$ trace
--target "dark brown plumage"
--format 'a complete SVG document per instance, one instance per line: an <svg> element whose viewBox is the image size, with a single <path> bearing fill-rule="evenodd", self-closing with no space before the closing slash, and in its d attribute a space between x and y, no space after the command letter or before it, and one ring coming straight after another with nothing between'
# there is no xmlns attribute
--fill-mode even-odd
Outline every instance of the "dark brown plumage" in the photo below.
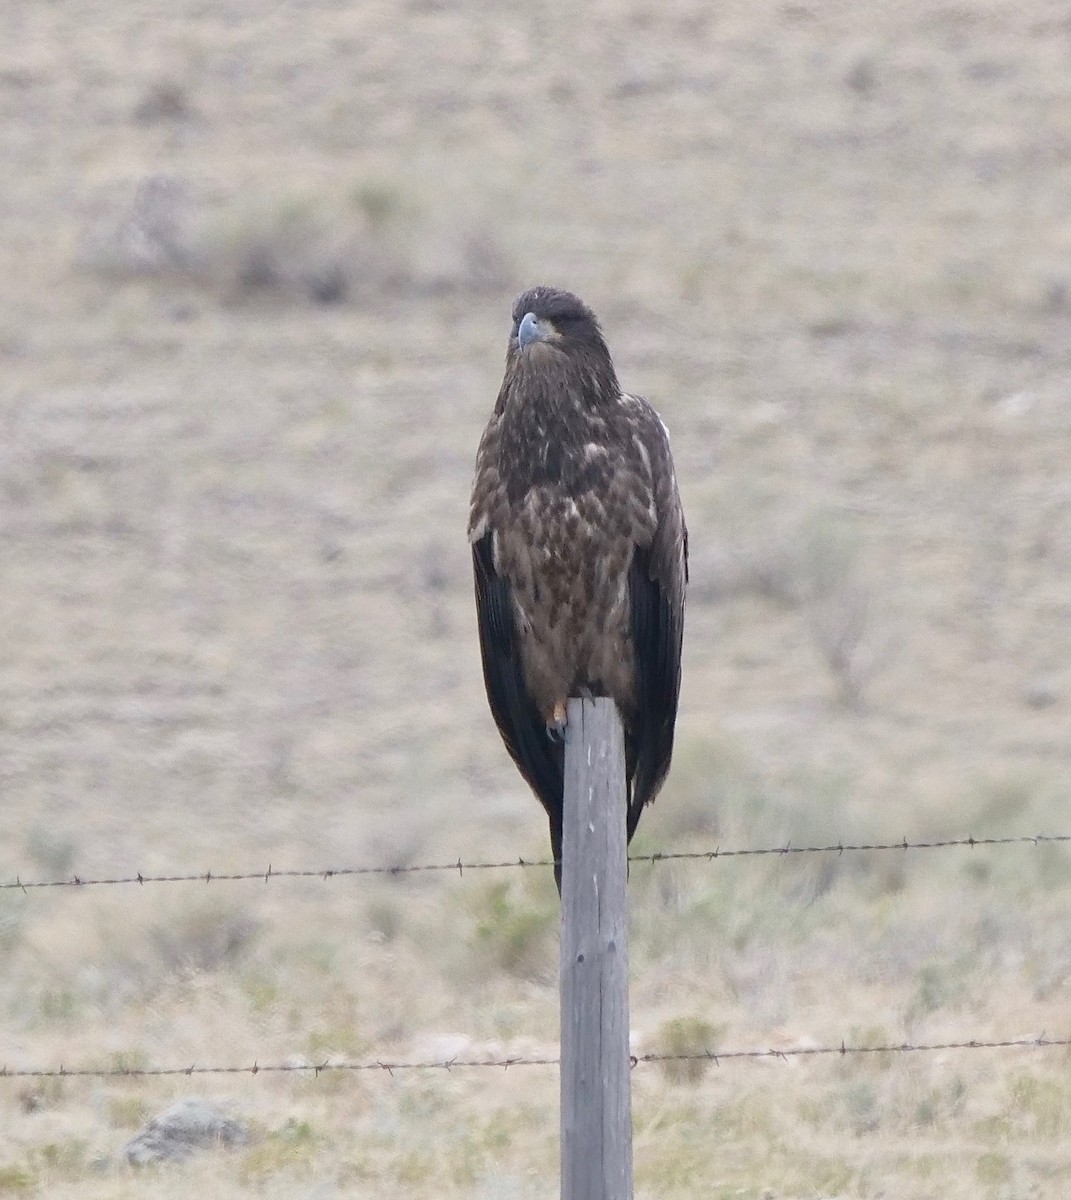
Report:
<svg viewBox="0 0 1071 1200"><path fill-rule="evenodd" d="M488 700L507 749L548 813L554 859L561 858L565 708L569 697L606 695L615 699L624 728L628 793L627 832L631 840L643 807L654 799L669 768L678 698L687 564L687 536L665 427L648 401L622 392L595 316L576 296L553 288L537 286L515 302L503 383L478 451L468 530L473 552L480 643Z"/></svg>

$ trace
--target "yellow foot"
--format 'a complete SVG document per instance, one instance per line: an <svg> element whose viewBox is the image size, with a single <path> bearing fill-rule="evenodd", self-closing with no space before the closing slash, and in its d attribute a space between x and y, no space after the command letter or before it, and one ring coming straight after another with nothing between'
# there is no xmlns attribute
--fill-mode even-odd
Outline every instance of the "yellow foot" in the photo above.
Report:
<svg viewBox="0 0 1071 1200"><path fill-rule="evenodd" d="M551 741L560 743L565 741L565 734L568 722L566 704L560 701L554 705L550 720L547 724L547 734Z"/></svg>

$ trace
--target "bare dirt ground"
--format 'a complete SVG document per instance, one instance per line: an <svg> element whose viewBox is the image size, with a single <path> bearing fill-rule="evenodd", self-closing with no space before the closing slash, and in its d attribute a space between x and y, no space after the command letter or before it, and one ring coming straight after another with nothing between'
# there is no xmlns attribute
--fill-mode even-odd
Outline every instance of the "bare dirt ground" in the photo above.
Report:
<svg viewBox="0 0 1071 1200"><path fill-rule="evenodd" d="M235 4L6 0L0 27L0 880L540 856L544 821L502 752L481 692L464 528L472 457L499 380L511 297L535 281L573 287L600 313L625 386L651 396L671 427L694 553L675 772L636 840L639 851L869 839L1067 833L1071 747L1071 22L1063 3L744 4ZM554 1054L557 1028L556 904L546 871L0 893L0 1064L18 1068ZM633 868L633 1036L638 1050L955 1040L1071 1034L1071 855L1054 844ZM516 1071L149 1080L0 1080L0 1195L539 1198L557 1195L557 1072ZM927 1197L1002 1200L1066 1196L1071 1178L1071 1085L1064 1051L1010 1050L731 1064L701 1072L643 1067L634 1072L637 1197ZM252 1127L251 1144L154 1171L128 1168L121 1147L146 1116L191 1093L223 1104Z"/></svg>

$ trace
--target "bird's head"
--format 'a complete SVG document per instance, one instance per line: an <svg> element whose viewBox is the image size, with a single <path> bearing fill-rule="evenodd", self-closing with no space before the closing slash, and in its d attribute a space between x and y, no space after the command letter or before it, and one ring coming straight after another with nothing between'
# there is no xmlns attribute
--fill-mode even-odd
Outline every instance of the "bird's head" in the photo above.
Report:
<svg viewBox="0 0 1071 1200"><path fill-rule="evenodd" d="M617 394L617 384L611 359L595 315L579 298L570 292L547 286L537 286L521 294L513 304L508 360L517 366L529 361L533 367L550 367L553 362L560 368L581 371L610 394Z"/></svg>
<svg viewBox="0 0 1071 1200"><path fill-rule="evenodd" d="M565 351L570 344L602 344L602 336L595 316L578 297L566 291L546 286L538 286L523 293L515 301L512 312L511 349L522 350L539 344L552 345Z"/></svg>

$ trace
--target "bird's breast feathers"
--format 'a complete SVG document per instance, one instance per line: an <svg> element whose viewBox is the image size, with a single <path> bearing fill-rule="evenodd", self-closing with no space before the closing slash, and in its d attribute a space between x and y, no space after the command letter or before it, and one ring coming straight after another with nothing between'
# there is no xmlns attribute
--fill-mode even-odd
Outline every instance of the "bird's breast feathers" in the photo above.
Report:
<svg viewBox="0 0 1071 1200"><path fill-rule="evenodd" d="M635 663L630 633L629 570L636 545L649 543L655 526L650 491L628 478L628 471L606 474L604 485L573 495L550 483L532 487L519 504L502 506L483 528L490 530L494 570L509 583L514 626L520 635L519 649L525 680L538 706L548 720L555 707L580 689L594 688L615 696L624 705L633 692Z"/></svg>

